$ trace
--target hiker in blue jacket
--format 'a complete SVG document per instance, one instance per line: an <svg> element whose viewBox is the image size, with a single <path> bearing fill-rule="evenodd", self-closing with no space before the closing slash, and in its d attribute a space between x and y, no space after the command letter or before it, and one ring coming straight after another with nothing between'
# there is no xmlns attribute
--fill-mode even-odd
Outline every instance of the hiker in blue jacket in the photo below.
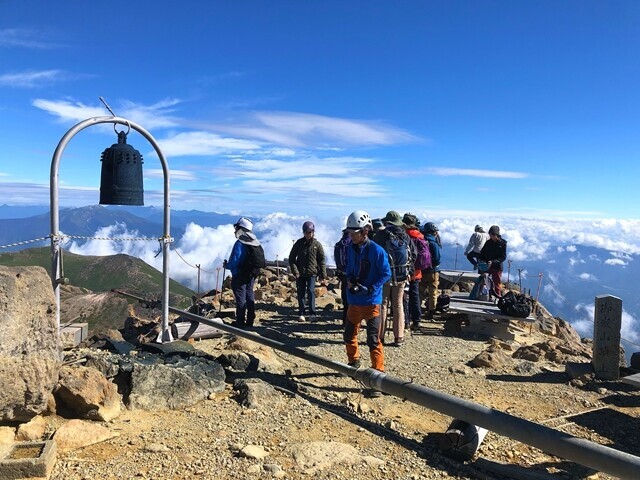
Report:
<svg viewBox="0 0 640 480"><path fill-rule="evenodd" d="M230 270L232 276L231 285L235 300L236 306L236 319L233 325L241 328L253 326L255 321L255 306L254 285L255 277L250 274L251 269L246 266L248 254L247 251L250 246L260 246L260 243L252 231L253 227L253 223L245 217L241 217L234 225L235 235L237 239L232 249L229 260L224 260L223 267Z"/></svg>
<svg viewBox="0 0 640 480"><path fill-rule="evenodd" d="M360 368L360 355L357 335L362 321L366 321L367 344L369 349L372 368L384 372L383 329L380 312L383 285L391 278L391 272L387 254L384 249L369 239L368 235L372 228L370 215L363 211L355 211L348 217L346 229L349 233L352 243L347 250L347 258L346 271L349 307L344 332L344 339L349 365ZM377 396L381 393L377 390L371 390L367 393L373 397Z"/></svg>
<svg viewBox="0 0 640 480"><path fill-rule="evenodd" d="M432 266L424 271L424 276L428 289L426 305L427 309L426 318L429 320L433 319L437 303L437 299L439 294L439 278L441 255L441 243L437 225L432 222L427 222L424 227L423 232L426 241L428 242L431 255ZM420 327L414 323L412 326L414 329Z"/></svg>

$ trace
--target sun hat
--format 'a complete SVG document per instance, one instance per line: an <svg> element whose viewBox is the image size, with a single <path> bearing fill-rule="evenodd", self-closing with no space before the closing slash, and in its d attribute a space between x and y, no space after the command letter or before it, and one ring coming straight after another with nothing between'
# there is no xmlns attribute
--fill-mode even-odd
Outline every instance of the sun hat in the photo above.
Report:
<svg viewBox="0 0 640 480"><path fill-rule="evenodd" d="M382 218L382 220L385 224L388 223L397 226L403 226L402 218L398 212L396 211L391 211L387 212L386 216Z"/></svg>

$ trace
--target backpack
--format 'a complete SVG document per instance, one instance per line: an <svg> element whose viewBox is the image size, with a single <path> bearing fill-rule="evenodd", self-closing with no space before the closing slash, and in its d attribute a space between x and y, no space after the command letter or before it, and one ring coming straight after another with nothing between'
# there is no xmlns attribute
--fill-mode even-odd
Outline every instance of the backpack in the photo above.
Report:
<svg viewBox="0 0 640 480"><path fill-rule="evenodd" d="M256 246L244 244L246 251L246 256L240 268L240 272L244 277L249 279L257 277L260 273L261 269L266 267L266 262L263 248L260 244Z"/></svg>
<svg viewBox="0 0 640 480"><path fill-rule="evenodd" d="M334 246L334 258L336 266L337 271L341 273L346 273L347 257L347 246L351 243L351 239L347 236L348 237L341 238Z"/></svg>
<svg viewBox="0 0 640 480"><path fill-rule="evenodd" d="M410 237L415 247L416 251L416 257L414 263L415 271L428 269L432 268L432 262L431 255L429 247L428 242L422 238L416 237Z"/></svg>
<svg viewBox="0 0 640 480"><path fill-rule="evenodd" d="M437 298L435 310L438 312L444 312L448 310L449 310L450 304L450 296L446 294L442 293L437 297Z"/></svg>
<svg viewBox="0 0 640 480"><path fill-rule="evenodd" d="M411 258L410 241L408 235L400 236L387 231L384 248L388 255L392 276L392 285L405 280L411 275L412 271L409 267L413 265Z"/></svg>
<svg viewBox="0 0 640 480"><path fill-rule="evenodd" d="M526 318L531 314L532 308L530 301L524 294L517 294L511 291L507 291L498 301L497 306L504 315L520 318Z"/></svg>
<svg viewBox="0 0 640 480"><path fill-rule="evenodd" d="M482 273L476 280L472 289L469 296L469 299L484 301L490 301L492 295L494 291L493 289L494 285L490 275L487 273Z"/></svg>

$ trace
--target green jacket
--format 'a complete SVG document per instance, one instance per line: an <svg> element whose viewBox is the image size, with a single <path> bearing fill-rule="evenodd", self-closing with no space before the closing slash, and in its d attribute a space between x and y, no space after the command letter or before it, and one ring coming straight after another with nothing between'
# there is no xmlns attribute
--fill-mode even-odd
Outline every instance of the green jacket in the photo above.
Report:
<svg viewBox="0 0 640 480"><path fill-rule="evenodd" d="M325 279L327 277L324 251L322 245L317 239L313 238L309 242L303 237L295 242L290 253L288 258L290 269L295 276L299 275L304 277L317 276L321 279Z"/></svg>

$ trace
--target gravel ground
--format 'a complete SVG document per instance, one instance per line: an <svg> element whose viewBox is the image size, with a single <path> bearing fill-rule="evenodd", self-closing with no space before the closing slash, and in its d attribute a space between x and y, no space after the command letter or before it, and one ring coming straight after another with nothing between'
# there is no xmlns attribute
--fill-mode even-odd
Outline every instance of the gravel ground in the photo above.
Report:
<svg viewBox="0 0 640 480"><path fill-rule="evenodd" d="M537 449L489 432L473 461L462 463L439 454L439 440L453 419L388 394L380 398L365 398L362 385L355 380L280 351L272 351L273 362L282 364L282 373L241 372L228 375L227 391L184 411L127 411L106 425L120 436L70 453L60 453L51 477L56 480L285 478L352 479L443 479L548 478L614 478L551 456ZM485 338L448 333L442 322L424 323L421 331L409 336L402 347L385 346L386 370L388 374L545 425L640 456L639 425L640 395L618 382L590 384L580 389L569 385L560 365L515 361L498 370L471 368L466 364L488 346ZM324 314L313 322L296 322L293 308L271 306L269 311L261 311L255 332L274 337L290 345L337 361L346 362L338 311ZM252 409L241 406L233 389L234 378L261 378L277 387L277 396ZM222 338L195 342L195 346L216 356L229 347L230 334ZM247 446L263 447L265 458L246 457L242 449ZM312 451L311 460L303 461L296 451ZM365 344L363 360L369 355ZM313 452L311 446L326 449Z"/></svg>

